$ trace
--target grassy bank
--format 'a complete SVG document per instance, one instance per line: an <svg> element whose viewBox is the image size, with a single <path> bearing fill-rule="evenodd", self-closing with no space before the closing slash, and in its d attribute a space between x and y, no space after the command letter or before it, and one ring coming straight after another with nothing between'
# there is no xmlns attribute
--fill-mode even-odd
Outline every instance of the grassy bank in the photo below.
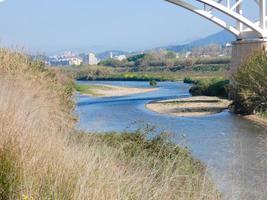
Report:
<svg viewBox="0 0 267 200"><path fill-rule="evenodd" d="M74 130L75 118L72 113L74 106L72 99L74 85L72 81L57 71L48 69L41 63L32 61L22 54L1 49L0 54L0 174L0 200L17 199L98 199L174 199L189 200L208 199L212 200L219 199L217 191L209 180L204 167L197 161L192 158L188 150L179 147L165 140L163 136L157 137L149 141L146 136L147 131L130 134L108 134L104 135L84 133L78 133Z"/></svg>
<svg viewBox="0 0 267 200"><path fill-rule="evenodd" d="M192 158L189 151L178 146L168 142L166 135L162 134L153 138L155 139L149 140L147 138L148 131L144 130L133 133L114 133L99 135L90 135L82 134L74 136L74 140L89 146L93 144L101 146L106 146L111 149L116 150L119 167L126 166L130 173L136 171L139 175L135 174L131 183L127 182L126 191L130 188L134 189L144 189L145 193L132 196L130 198L139 199L143 196L146 199L197 199L201 196L208 199L212 198L219 199L219 196L214 187L209 180L203 180L203 176L207 175L205 171L205 167L198 161ZM205 192L202 192L203 188Z"/></svg>
<svg viewBox="0 0 267 200"><path fill-rule="evenodd" d="M99 96L99 94L95 91L98 90L113 90L113 88L111 87L106 86L102 85L90 85L76 84L75 87L76 91L77 91L83 94L86 94L94 96Z"/></svg>
<svg viewBox="0 0 267 200"><path fill-rule="evenodd" d="M226 77L226 71L202 71L186 70L172 71L166 67L161 70L150 70L148 69L144 71L132 71L126 67L116 67L94 66L80 66L82 67L70 68L62 69L62 71L66 72L72 75L72 77L78 80L100 80L123 81L148 81L152 80L159 81L182 81L186 77L191 77L195 79L203 79L217 77ZM152 68L157 69L157 66Z"/></svg>
<svg viewBox="0 0 267 200"><path fill-rule="evenodd" d="M167 77L156 74L152 74L134 73L116 73L118 74L102 75L101 75L93 77L79 77L78 80L101 80L103 81L107 80L114 81L148 81L152 80L159 81L165 81L169 80L171 81L175 80L170 77L167 78Z"/></svg>
<svg viewBox="0 0 267 200"><path fill-rule="evenodd" d="M142 93L152 92L158 90L156 89L159 89L152 85L151 86L150 88L132 87L126 87L110 85L100 85L102 84L97 85L91 84L93 85L83 84L76 84L76 91L80 92L82 94L99 97L105 97L124 96Z"/></svg>
<svg viewBox="0 0 267 200"><path fill-rule="evenodd" d="M156 72L128 72L124 73L118 73L106 75L90 76L91 77L86 76L82 76L77 78L77 80L88 80L117 81L149 81L153 80L158 81L180 81L184 80L184 78L189 76L198 79L203 79L215 77L225 77L224 73L213 73L193 72L164 72L160 73Z"/></svg>

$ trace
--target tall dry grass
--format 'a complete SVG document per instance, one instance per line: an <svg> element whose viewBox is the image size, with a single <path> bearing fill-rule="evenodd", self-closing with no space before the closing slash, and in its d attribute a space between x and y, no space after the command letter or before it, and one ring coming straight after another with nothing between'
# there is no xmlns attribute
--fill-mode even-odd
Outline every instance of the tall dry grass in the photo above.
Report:
<svg viewBox="0 0 267 200"><path fill-rule="evenodd" d="M110 139L103 139L97 136L80 134L76 136L73 132L74 121L71 111L73 105L71 97L71 84L66 78L55 72L45 69L42 63L32 61L21 53L16 53L4 49L0 51L0 200L27 199L76 199L80 200L95 199L178 199L186 200L191 199L219 199L218 193L205 174L191 158L183 151L176 156L171 154L180 150L173 146L174 150L164 151L164 145L156 145L156 154L151 149L152 142L140 140L134 143L135 139L129 139L118 136ZM130 147L134 151L127 151ZM117 142L112 141L117 138Z"/></svg>

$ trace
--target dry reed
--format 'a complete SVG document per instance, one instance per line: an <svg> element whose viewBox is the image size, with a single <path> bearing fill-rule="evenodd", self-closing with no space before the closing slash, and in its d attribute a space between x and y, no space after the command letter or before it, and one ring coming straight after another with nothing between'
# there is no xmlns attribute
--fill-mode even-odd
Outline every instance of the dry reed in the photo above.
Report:
<svg viewBox="0 0 267 200"><path fill-rule="evenodd" d="M127 156L124 147L128 145L127 141L115 146L93 136L82 136L78 139L73 140L73 129L74 121L71 112L72 105L70 88L63 85L67 83L65 78L56 73L45 69L41 63L32 61L23 54L1 49L0 54L0 200L13 199L22 199L26 200L35 199L73 199L77 200L98 199L180 199L184 200L193 199L219 199L217 191L208 180L202 170L198 170L193 161L186 155L182 157L167 155L163 159L145 151L137 155Z"/></svg>

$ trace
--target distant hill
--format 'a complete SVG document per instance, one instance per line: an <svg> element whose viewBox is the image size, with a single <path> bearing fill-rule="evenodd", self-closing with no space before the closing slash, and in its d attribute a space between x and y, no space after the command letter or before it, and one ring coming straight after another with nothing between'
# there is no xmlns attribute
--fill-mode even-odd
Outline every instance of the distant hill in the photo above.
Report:
<svg viewBox="0 0 267 200"><path fill-rule="evenodd" d="M223 30L223 31L216 33L204 38L191 42L187 44L181 45L175 45L164 47L162 48L164 49L177 52L183 52L192 50L192 49L197 47L204 46L211 44L218 44L223 46L224 45L229 42L231 42L235 40L235 36L230 33L227 31Z"/></svg>
<svg viewBox="0 0 267 200"><path fill-rule="evenodd" d="M179 52L183 52L190 51L194 48L204 46L211 44L217 44L222 46L226 44L235 40L235 36L230 33L224 30L206 37L186 44L180 45L174 45L156 48L155 49L151 49L144 51L129 52L125 51L117 50L112 50L103 52L96 54L97 58L101 60L104 60L110 57L110 53L112 52L113 56L124 55L128 56L132 55L136 55L153 51L155 51L163 49L171 51Z"/></svg>

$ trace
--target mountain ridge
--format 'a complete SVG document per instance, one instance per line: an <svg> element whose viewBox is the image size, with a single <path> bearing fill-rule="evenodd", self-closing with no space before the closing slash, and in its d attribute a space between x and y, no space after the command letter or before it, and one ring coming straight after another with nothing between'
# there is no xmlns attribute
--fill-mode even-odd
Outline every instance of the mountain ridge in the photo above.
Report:
<svg viewBox="0 0 267 200"><path fill-rule="evenodd" d="M211 44L217 44L223 46L227 43L229 43L235 40L235 36L225 30L224 30L213 34L212 34L208 36L191 42L186 44L180 45L172 45L163 47L160 49L165 49L170 51L181 52L189 51L196 47L205 46Z"/></svg>
<svg viewBox="0 0 267 200"><path fill-rule="evenodd" d="M173 51L179 53L190 51L194 48L205 46L212 44L217 44L221 46L225 46L228 43L230 43L236 39L234 35L225 30L222 30L222 31L215 33L203 38L195 40L191 42L184 44L176 45L172 45L155 48L149 49L145 51L139 51L131 52L119 50L111 50L98 53L95 55L100 59L105 59L109 57L111 52L112 52L113 56L116 56L124 54L125 55L133 55L142 54L146 52L149 52L157 50L164 50Z"/></svg>

